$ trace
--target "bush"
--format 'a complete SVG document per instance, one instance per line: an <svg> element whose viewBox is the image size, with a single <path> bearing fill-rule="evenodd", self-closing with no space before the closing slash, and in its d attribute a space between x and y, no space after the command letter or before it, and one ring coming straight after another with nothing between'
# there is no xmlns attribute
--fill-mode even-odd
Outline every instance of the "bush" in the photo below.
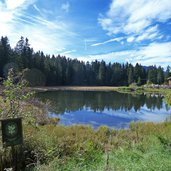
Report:
<svg viewBox="0 0 171 171"><path fill-rule="evenodd" d="M35 68L31 68L33 69L26 69L25 68L24 73L23 75L25 80L27 80L29 86L44 86L46 82L46 78L44 74L39 70Z"/></svg>

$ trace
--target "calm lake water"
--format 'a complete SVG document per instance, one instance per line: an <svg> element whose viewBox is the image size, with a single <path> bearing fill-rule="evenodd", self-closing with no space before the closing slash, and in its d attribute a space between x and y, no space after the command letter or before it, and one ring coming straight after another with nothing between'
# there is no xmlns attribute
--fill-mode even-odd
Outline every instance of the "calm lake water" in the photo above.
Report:
<svg viewBox="0 0 171 171"><path fill-rule="evenodd" d="M135 121L148 121L157 122L164 121L168 117L169 117L171 113L171 109L166 106L163 96L157 95L136 95L126 94L115 92L97 92L75 91L58 91L54 92L48 92L38 93L38 97L43 101L50 101L51 107L49 110L49 117L60 117L60 124L66 125L81 124L86 124L91 125L95 128L104 125L108 126L112 128L128 128L130 122Z"/></svg>

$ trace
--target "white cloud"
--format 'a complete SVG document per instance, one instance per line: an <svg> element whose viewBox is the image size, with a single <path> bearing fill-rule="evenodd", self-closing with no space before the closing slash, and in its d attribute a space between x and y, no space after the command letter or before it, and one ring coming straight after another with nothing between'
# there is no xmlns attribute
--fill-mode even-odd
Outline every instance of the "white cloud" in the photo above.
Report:
<svg viewBox="0 0 171 171"><path fill-rule="evenodd" d="M65 50L65 48L57 48L56 50L57 52L61 52Z"/></svg>
<svg viewBox="0 0 171 171"><path fill-rule="evenodd" d="M63 50L66 45L68 44L67 41L63 40L63 35L57 34L57 32L55 32L49 29L44 28L39 25L35 25L34 27L30 27L24 26L21 28L24 36L29 38L30 43L34 48L35 52L36 51L40 50L45 52L46 53L51 54L55 54L55 55L59 53L59 49L62 50ZM17 36L21 34L21 30L19 30L17 34L16 32L15 38L16 36L15 40L18 40ZM32 35L29 34L32 33Z"/></svg>
<svg viewBox="0 0 171 171"><path fill-rule="evenodd" d="M17 8L22 8L20 7L24 8L31 4L32 4L36 1L34 0L5 0L6 8L9 10L13 10Z"/></svg>
<svg viewBox="0 0 171 171"><path fill-rule="evenodd" d="M158 26L157 25L152 27L151 27L145 30L144 31L143 33L136 38L136 41L141 41L147 39L148 39L151 40L149 39L153 40L154 38L159 39L161 38L161 35L158 30Z"/></svg>
<svg viewBox="0 0 171 171"><path fill-rule="evenodd" d="M78 59L85 61L93 61L97 59L98 60L104 60L108 62L129 62L133 64L140 63L143 65L149 66L150 65L158 65L156 66L162 65L163 67L167 67L171 62L171 42L168 42L164 43L152 43L146 46L143 46L136 50L127 50L109 53L97 55L92 55L81 57Z"/></svg>
<svg viewBox="0 0 171 171"><path fill-rule="evenodd" d="M135 37L133 36L131 36L127 38L127 42L131 42L130 43L134 41L135 39Z"/></svg>
<svg viewBox="0 0 171 171"><path fill-rule="evenodd" d="M62 54L67 55L65 54L70 54L77 51L75 50L70 50L68 51L62 52Z"/></svg>
<svg viewBox="0 0 171 171"><path fill-rule="evenodd" d="M124 30L126 33L133 33L138 34L144 29L148 26L149 26L150 22L147 20L142 20L140 21L134 22L130 22L125 25Z"/></svg>
<svg viewBox="0 0 171 171"><path fill-rule="evenodd" d="M139 42L144 40L148 40L161 39L163 36L159 33L158 28L158 26L156 25L154 26L153 26L144 30L143 32L136 36L128 36L127 41L127 42L131 43L132 42Z"/></svg>
<svg viewBox="0 0 171 171"><path fill-rule="evenodd" d="M150 57L157 58L155 57L160 57L160 60L166 60L163 58L170 58L170 62L171 60L171 42L168 42L164 43L153 43L141 49L141 53L145 55L144 56L147 58ZM159 61L154 61L157 62Z"/></svg>
<svg viewBox="0 0 171 171"><path fill-rule="evenodd" d="M96 55L90 55L86 56L78 57L79 60L88 61L100 60L99 61L103 60L107 62L126 62L129 55L130 57L132 52L132 54L136 52L137 51L131 50L128 51L113 52L109 53L108 53Z"/></svg>
<svg viewBox="0 0 171 171"><path fill-rule="evenodd" d="M103 42L97 43L92 44L91 46L98 46L102 45L113 42L119 42L125 38L122 37L116 37L118 38L114 38Z"/></svg>
<svg viewBox="0 0 171 171"><path fill-rule="evenodd" d="M78 35L71 31L70 23L68 21L67 24L61 20L53 19L54 20L50 20L46 19L52 14L47 12L45 14L43 9L42 11L35 3L34 4L35 0L20 0L15 3L17 1L13 0L8 0L4 3L0 2L0 32L2 36L8 36L11 46L14 47L21 36L28 37L30 42L31 46L33 46L35 51L40 50L50 54L55 54L55 55L59 53L59 50L63 51L67 46L71 45L70 39L74 39ZM38 12L37 15L27 14L27 10L30 6L32 7Z"/></svg>
<svg viewBox="0 0 171 171"><path fill-rule="evenodd" d="M69 12L70 6L69 2L65 2L67 3L63 3L61 7L61 9L65 11L65 12Z"/></svg>
<svg viewBox="0 0 171 171"><path fill-rule="evenodd" d="M25 3L26 0L6 0L6 3L7 9L11 9L9 10L14 9L21 6L21 5Z"/></svg>
<svg viewBox="0 0 171 171"><path fill-rule="evenodd" d="M152 26L154 25L154 21L161 22L165 22L169 19L171 18L171 11L170 9L171 1L169 0L123 0L125 1L119 0L112 0L111 4L109 9L105 15L100 15L98 19L98 21L101 25L103 29L107 31L109 35L111 35L119 33L123 33L129 36L137 36L141 35L142 36L137 39L137 41L141 41L146 39L150 36L151 40L153 37L153 39L159 36L159 30L156 26ZM148 32L148 34L146 33L143 35L144 32ZM149 32L150 29L155 29L150 31Z"/></svg>

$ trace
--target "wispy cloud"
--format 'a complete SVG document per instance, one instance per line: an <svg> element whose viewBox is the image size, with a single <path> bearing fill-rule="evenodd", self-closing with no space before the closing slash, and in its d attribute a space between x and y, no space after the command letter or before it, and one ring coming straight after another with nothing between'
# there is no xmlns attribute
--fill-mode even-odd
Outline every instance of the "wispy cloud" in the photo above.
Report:
<svg viewBox="0 0 171 171"><path fill-rule="evenodd" d="M97 41L94 39L84 39L84 50L87 51L90 43ZM90 44L90 46L91 46L91 45Z"/></svg>
<svg viewBox="0 0 171 171"><path fill-rule="evenodd" d="M91 46L98 46L102 45L113 42L119 42L125 38L122 37L116 37L118 38L114 38L103 42L97 43L92 44Z"/></svg>
<svg viewBox="0 0 171 171"><path fill-rule="evenodd" d="M127 42L132 42L136 39L135 38L134 36L130 36L127 38Z"/></svg>
<svg viewBox="0 0 171 171"><path fill-rule="evenodd" d="M22 7L23 8L29 5L30 4L31 4L35 1L31 0L7 0L5 1L6 7L8 10L13 10L17 8L21 8Z"/></svg>
<svg viewBox="0 0 171 171"><path fill-rule="evenodd" d="M1 24L0 31L1 35L5 36L5 35L9 37L11 45L14 47L16 43L16 42L21 36L28 37L30 41L30 43L34 48L37 52L37 50L42 50L46 53L53 54L57 54L60 52L57 50L68 48L66 47L72 44L70 40L70 38L74 40L77 35L77 34L73 32L70 26L69 22L66 23L60 19L59 21L56 17L49 20L49 16L53 15L47 11L49 10L43 11L46 9L41 9L40 7L35 4L36 0L18 0L20 1L12 0L6 0L4 3L0 2L0 26ZM28 8L33 8L37 13L38 14L34 14L28 13Z"/></svg>
<svg viewBox="0 0 171 171"><path fill-rule="evenodd" d="M108 62L129 62L133 64L140 63L147 66L156 64L157 65L161 65L164 67L165 67L171 63L171 42L168 42L164 43L152 43L146 46L142 46L135 50L134 49L114 52L104 54L96 55L90 55L78 58L81 60L88 61L100 60L104 60Z"/></svg>
<svg viewBox="0 0 171 171"><path fill-rule="evenodd" d="M42 14L41 10L38 8L36 4L33 4L34 9L39 13Z"/></svg>
<svg viewBox="0 0 171 171"><path fill-rule="evenodd" d="M69 12L70 6L69 2L65 2L67 3L63 3L61 7L61 9L65 11L65 12Z"/></svg>
<svg viewBox="0 0 171 171"><path fill-rule="evenodd" d="M75 50L71 50L67 51L60 53L66 55L67 54L71 54L77 51Z"/></svg>
<svg viewBox="0 0 171 171"><path fill-rule="evenodd" d="M146 29L141 33L139 35L129 36L128 35L127 42L140 42L144 40L149 40L153 41L154 39L157 40L162 39L163 37L163 35L159 32L158 27L157 25L153 26L152 26L147 29Z"/></svg>
<svg viewBox="0 0 171 171"><path fill-rule="evenodd" d="M114 35L118 33L123 33L127 35L128 37L128 42L134 41L140 41L148 39L152 39L153 40L161 36L161 35L160 31L155 22L153 21L162 23L167 21L167 20L171 18L170 1L171 0L141 0L143 1L137 0L123 0L125 1L117 0L112 0L109 10L107 11L105 15L100 15L98 19L98 21L101 25L104 30L106 30L109 35Z"/></svg>

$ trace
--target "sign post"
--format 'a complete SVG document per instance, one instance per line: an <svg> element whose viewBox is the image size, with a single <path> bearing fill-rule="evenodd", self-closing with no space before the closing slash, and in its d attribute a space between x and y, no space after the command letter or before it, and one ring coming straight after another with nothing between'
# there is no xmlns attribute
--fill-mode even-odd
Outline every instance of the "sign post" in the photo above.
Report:
<svg viewBox="0 0 171 171"><path fill-rule="evenodd" d="M15 145L18 145L23 143L23 139L22 124L22 119L20 118L16 118L12 119L7 119L1 120L2 136L3 147L5 148L6 147L11 146L11 150L13 159L13 166L15 171L17 170L17 163L15 149Z"/></svg>

